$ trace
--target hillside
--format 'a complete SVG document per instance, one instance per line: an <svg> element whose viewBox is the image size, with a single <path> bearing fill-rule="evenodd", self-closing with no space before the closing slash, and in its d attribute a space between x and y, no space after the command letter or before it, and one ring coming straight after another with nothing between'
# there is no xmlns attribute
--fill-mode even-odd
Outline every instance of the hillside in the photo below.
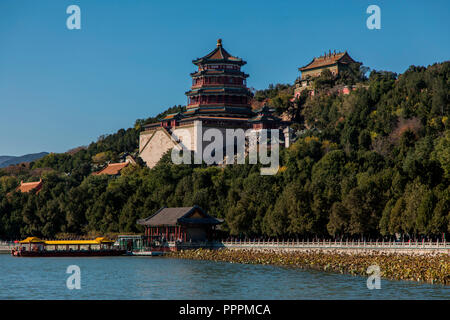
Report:
<svg viewBox="0 0 450 320"><path fill-rule="evenodd" d="M345 96L329 90L336 84L345 84L345 79L328 78L326 74L314 82L315 96L304 94L291 103L292 85L275 85L254 95L261 101L266 99L276 107L278 113L287 113L293 119L298 138L289 149L281 149L279 173L273 176L260 176L258 165L231 165L224 168L195 165L174 165L166 155L154 169L138 166L125 168L121 177L115 179L90 175L96 166L110 160L114 161L126 153L137 154L139 132L144 123L157 121L157 117L136 121L135 126L104 137L72 154L50 154L35 162L31 168L11 167L0 171L0 238L19 238L30 235L48 237L65 234L77 235L128 232L140 232L135 220L147 216L163 206L183 206L200 205L212 215L226 220L222 230L236 236L258 236L311 238L316 236L334 238L388 238L398 234L405 238L439 237L450 232L450 89L450 61L426 67L412 66L401 75L384 71L372 71L369 77L357 80L362 86ZM38 195L13 193L7 196L21 180L37 179L43 176L44 186ZM170 113L183 108L178 105L165 113Z"/></svg>
<svg viewBox="0 0 450 320"><path fill-rule="evenodd" d="M1 168L25 162L29 162L33 161L38 160L49 154L48 152L40 152L42 153L28 154L21 156L0 156L0 168Z"/></svg>

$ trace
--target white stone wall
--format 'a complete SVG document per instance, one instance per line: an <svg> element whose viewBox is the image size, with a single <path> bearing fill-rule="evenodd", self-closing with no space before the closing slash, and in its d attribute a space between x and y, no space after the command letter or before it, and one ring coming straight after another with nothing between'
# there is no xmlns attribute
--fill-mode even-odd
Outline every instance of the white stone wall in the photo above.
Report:
<svg viewBox="0 0 450 320"><path fill-rule="evenodd" d="M176 143L174 141L167 133L164 129L157 129L156 131L150 132L142 132L140 136L140 144L139 148L140 152L140 156L147 166L151 168L155 166L161 158L166 152L174 147Z"/></svg>

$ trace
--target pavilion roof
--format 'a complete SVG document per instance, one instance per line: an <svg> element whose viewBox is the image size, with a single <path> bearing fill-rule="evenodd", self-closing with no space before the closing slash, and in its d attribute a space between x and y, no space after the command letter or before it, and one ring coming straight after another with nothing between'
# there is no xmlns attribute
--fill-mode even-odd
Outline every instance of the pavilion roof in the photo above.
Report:
<svg viewBox="0 0 450 320"><path fill-rule="evenodd" d="M195 64L201 64L209 62L224 62L233 63L241 65L245 65L243 64L247 63L240 58L233 56L230 54L223 48L221 39L217 39L217 47L212 51L204 57L193 60L194 65Z"/></svg>
<svg viewBox="0 0 450 320"><path fill-rule="evenodd" d="M147 218L138 220L137 223L141 225L150 226L174 226L178 224L210 224L214 225L222 223L223 221L210 216L197 205L190 207L175 207L171 208L163 207ZM192 216L197 212L201 217L196 216Z"/></svg>
<svg viewBox="0 0 450 320"><path fill-rule="evenodd" d="M42 240L36 237L27 237L27 238L19 242L20 243L44 243L44 240Z"/></svg>

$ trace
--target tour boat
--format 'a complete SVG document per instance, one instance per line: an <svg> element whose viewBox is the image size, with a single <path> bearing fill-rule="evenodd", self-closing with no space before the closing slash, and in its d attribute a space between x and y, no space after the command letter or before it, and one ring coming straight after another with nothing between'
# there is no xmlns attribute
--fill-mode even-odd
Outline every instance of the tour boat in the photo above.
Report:
<svg viewBox="0 0 450 320"><path fill-rule="evenodd" d="M42 240L36 237L29 237L24 240L19 242L19 245L11 250L12 256L21 257L78 257L101 256L118 256L126 254L126 250L113 247L113 241L103 237L99 237L93 240Z"/></svg>

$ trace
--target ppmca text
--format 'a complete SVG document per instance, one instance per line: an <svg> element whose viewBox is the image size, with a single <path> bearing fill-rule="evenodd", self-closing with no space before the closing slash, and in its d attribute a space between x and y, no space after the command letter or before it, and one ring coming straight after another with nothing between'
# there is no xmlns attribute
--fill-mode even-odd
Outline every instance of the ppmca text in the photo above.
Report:
<svg viewBox="0 0 450 320"><path fill-rule="evenodd" d="M270 315L271 313L270 309L268 305L257 305L233 304L225 305L221 308L210 307L204 306L193 306L188 304L179 308L179 315L193 315L210 317L216 313L220 314L221 313L225 315Z"/></svg>

